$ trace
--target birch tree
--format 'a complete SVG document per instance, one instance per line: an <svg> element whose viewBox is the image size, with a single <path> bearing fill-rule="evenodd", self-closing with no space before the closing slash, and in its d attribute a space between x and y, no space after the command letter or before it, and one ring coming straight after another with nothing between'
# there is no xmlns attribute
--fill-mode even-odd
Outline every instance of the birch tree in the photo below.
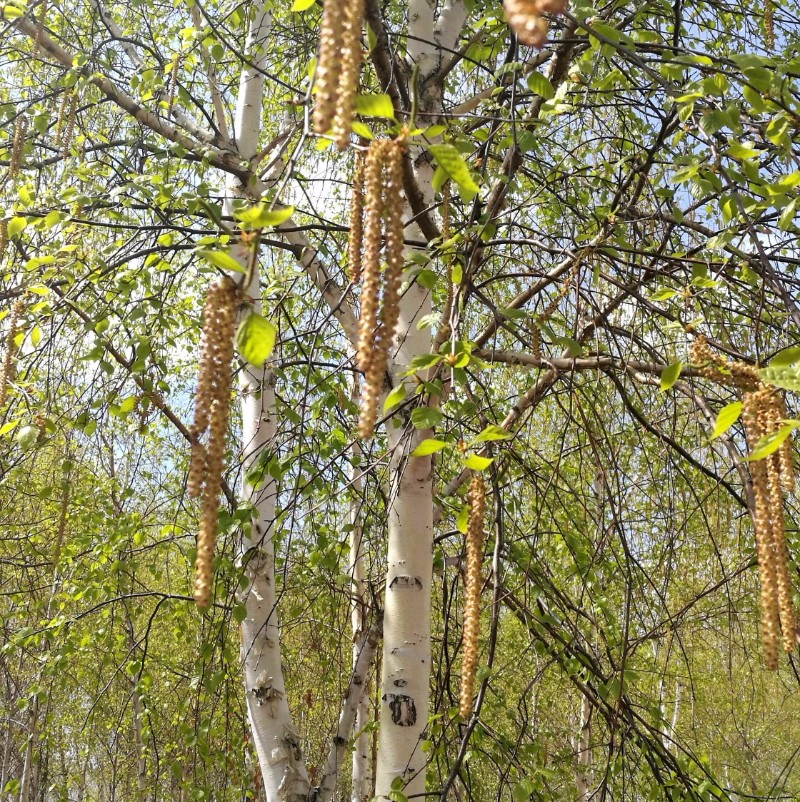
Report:
<svg viewBox="0 0 800 802"><path fill-rule="evenodd" d="M64 617L13 623L8 650L77 629L85 616L141 597L154 606L137 616L125 607L123 638L111 650L130 678L133 786L186 799L190 766L223 796L232 756L212 757L212 736L227 742L235 704L214 705L221 682L230 694L231 632L239 628L248 749L266 799L590 798L593 783L604 796L632 786L637 793L725 798L730 780L697 755L703 748L661 704L673 653L648 646L681 628L706 635L693 616L707 601L742 589L744 634L729 682L763 642L766 667L793 676L777 649L794 650L791 430L798 424L783 393L798 391L796 11L766 7L507 2L505 7L451 0L347 8L360 63L353 114L315 132L325 82L340 80L319 50L320 10L312 3L5 3L2 429L5 469L23 491L26 464L55 458L68 432L89 444L98 422L111 431L135 420L150 445L137 463L159 463L182 477L164 477L157 489L132 461L127 490L161 499L134 511L113 500L122 480L110 471L113 545L130 537L147 552L164 541L176 546L159 569L135 566L112 594L84 555L103 555L99 524L54 525L68 539L63 564L99 590L86 611L79 579L63 590ZM372 441L360 443L350 394L367 292L346 272L356 161L377 141L402 150L402 291L385 367L372 392L381 420ZM209 286L236 287L237 357L230 356L231 337L215 353L223 434L233 408L226 467L214 480L211 532L192 543L198 511L182 499L188 451L222 456L190 421L200 310ZM184 647L147 650L162 604L191 609L185 566L197 559L204 574L192 628L200 654L196 696L181 698L174 727L209 733L204 753L190 737L156 732L144 664L184 656ZM302 654L296 629L306 616L292 593L312 584L304 570L329 577L347 648L320 720L329 728L322 748L302 722L315 694L288 655ZM480 643L463 644L457 612L472 476L482 474L487 486ZM32 782L40 691L30 691L29 723L8 722L2 791L26 800L45 785ZM536 683L580 694L580 725L574 707L552 703L553 736L536 731L527 719L527 699ZM460 717L453 702L461 660L468 647L480 655L474 698ZM588 511L584 462L600 477L605 506ZM159 789L160 749L170 755L175 789ZM113 458L122 448L86 448L85 486L97 453ZM143 540L157 509L168 510L153 542ZM548 757L548 738L562 741L567 761ZM758 777L797 780L767 764ZM544 661L532 679L519 655ZM65 655L79 653L77 636L63 635ZM311 627L309 643L337 621ZM376 720L371 722L368 688L375 688Z"/></svg>

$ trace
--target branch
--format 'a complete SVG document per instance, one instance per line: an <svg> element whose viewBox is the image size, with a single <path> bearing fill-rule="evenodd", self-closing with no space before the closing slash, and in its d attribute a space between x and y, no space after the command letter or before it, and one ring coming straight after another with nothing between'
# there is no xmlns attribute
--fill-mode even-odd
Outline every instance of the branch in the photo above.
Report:
<svg viewBox="0 0 800 802"><path fill-rule="evenodd" d="M339 771L345 756L356 716L357 708L366 687L366 677L375 654L382 632L382 621L376 621L362 637L359 654L350 679L340 714L336 733L326 761L326 768L320 783L311 793L311 802L331 802Z"/></svg>
<svg viewBox="0 0 800 802"><path fill-rule="evenodd" d="M141 106L129 95L116 87L107 77L97 72L92 72L87 66L80 71L88 82L93 84L107 97L143 125L156 133L188 150L203 152L211 165L237 176L245 183L249 172L243 167L232 153L204 145L182 133L174 126ZM67 69L72 69L75 62L75 56L62 47L42 31L39 35L39 47ZM15 27L30 38L37 38L38 25L23 16L16 19L13 23Z"/></svg>

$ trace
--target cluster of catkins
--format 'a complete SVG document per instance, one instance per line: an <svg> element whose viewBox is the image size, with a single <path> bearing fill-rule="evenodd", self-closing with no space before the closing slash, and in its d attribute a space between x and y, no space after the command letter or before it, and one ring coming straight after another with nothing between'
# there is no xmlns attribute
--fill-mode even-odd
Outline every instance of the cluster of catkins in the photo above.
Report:
<svg viewBox="0 0 800 802"><path fill-rule="evenodd" d="M782 489L792 493L795 485L790 438L786 437L778 450L767 456L750 462L754 501L753 518L758 560L761 602L761 628L765 665L771 671L778 667L779 626L785 651L792 651L796 642L797 622L793 606L788 551L784 527ZM690 348L690 360L703 376L720 384L730 386L742 391L742 416L749 448L753 450L760 439L778 432L787 414L784 399L778 391L762 384L757 369L745 363L720 360L713 352L703 336L698 336Z"/></svg>
<svg viewBox="0 0 800 802"><path fill-rule="evenodd" d="M229 412L235 325L241 290L229 277L223 277L208 288L205 303L201 347L195 402L194 422L190 430L192 449L187 485L190 497L196 498L202 494L202 500L195 565L194 596L197 607L207 609L211 599L212 568L224 459L225 440ZM208 430L208 445L203 446L201 439Z"/></svg>
<svg viewBox="0 0 800 802"><path fill-rule="evenodd" d="M547 13L555 15L563 13L567 6L566 0L504 0L504 6L507 23L516 35L520 43L538 48L542 47L547 37L548 31L548 22L543 15Z"/></svg>
<svg viewBox="0 0 800 802"><path fill-rule="evenodd" d="M469 509L466 538L466 559L463 622L462 632L463 644L459 713L462 719L467 719L471 712L478 652L479 624L479 605L482 586L481 567L483 551L485 500L485 486L483 478L480 474L474 474L468 492Z"/></svg>
<svg viewBox="0 0 800 802"><path fill-rule="evenodd" d="M13 306L10 315L8 332L7 332L2 364L2 368L0 368L0 409L4 406L6 402L9 382L12 380L14 372L13 358L17 349L15 340L17 333L19 320L24 310L25 305L22 299L18 297Z"/></svg>
<svg viewBox="0 0 800 802"><path fill-rule="evenodd" d="M363 199L354 198L352 205L349 248L350 274L354 282L361 280L360 311L356 360L358 367L364 374L359 422L359 436L368 439L375 428L379 398L388 361L388 355L399 317L399 300L403 266L402 173L403 144L401 140L382 139L372 141L365 159L363 170ZM357 172L353 196L362 194ZM381 243L385 265L381 282Z"/></svg>
<svg viewBox="0 0 800 802"><path fill-rule="evenodd" d="M560 287L558 291L545 308L536 318L533 325L531 335L531 340L532 354L536 359L540 360L542 355L541 348L541 328L550 318L556 309L559 303L567 294L571 285L577 276L581 261L578 257L575 261L569 273Z"/></svg>
<svg viewBox="0 0 800 802"><path fill-rule="evenodd" d="M328 0L324 6L321 24L318 58L316 70L316 104L313 116L313 128L316 133L323 134L332 129L335 144L339 150L344 150L349 142L356 95L363 55L361 43L361 32L364 13L364 0Z"/></svg>

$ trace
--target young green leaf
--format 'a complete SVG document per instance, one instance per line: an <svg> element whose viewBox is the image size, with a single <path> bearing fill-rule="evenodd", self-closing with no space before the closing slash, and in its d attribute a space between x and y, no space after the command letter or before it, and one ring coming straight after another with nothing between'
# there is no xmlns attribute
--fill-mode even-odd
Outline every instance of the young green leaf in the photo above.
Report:
<svg viewBox="0 0 800 802"><path fill-rule="evenodd" d="M759 373L762 379L767 383L774 386L794 391L800 391L800 365L789 365L776 367L771 365L760 370Z"/></svg>
<svg viewBox="0 0 800 802"><path fill-rule="evenodd" d="M661 373L660 390L664 392L670 389L676 382L680 375L682 367L682 363L678 361L665 368Z"/></svg>
<svg viewBox="0 0 800 802"><path fill-rule="evenodd" d="M406 395L406 389L405 384L400 383L390 392L385 401L383 407L383 411L384 415L403 401Z"/></svg>
<svg viewBox="0 0 800 802"><path fill-rule="evenodd" d="M290 206L274 209L270 209L264 204L259 204L237 212L233 215L239 220L248 228L260 228L277 226L284 222L291 217L294 212L294 207Z"/></svg>
<svg viewBox="0 0 800 802"><path fill-rule="evenodd" d="M477 471L482 471L489 467L493 461L493 458L482 457L475 454L470 454L464 461L464 466L469 469Z"/></svg>
<svg viewBox="0 0 800 802"><path fill-rule="evenodd" d="M494 424L490 424L474 439L476 443L500 440L505 440L511 438L513 435L502 427Z"/></svg>
<svg viewBox="0 0 800 802"><path fill-rule="evenodd" d="M467 165L456 148L451 144L429 145L429 151L434 157L440 166L452 180L469 193L476 194L480 191L473 178Z"/></svg>
<svg viewBox="0 0 800 802"><path fill-rule="evenodd" d="M448 445L445 441L434 439L424 439L411 453L411 457L418 457L427 456L443 449Z"/></svg>
<svg viewBox="0 0 800 802"><path fill-rule="evenodd" d="M742 408L742 403L737 401L729 404L723 407L718 414L713 433L711 437L712 440L724 434L739 418Z"/></svg>
<svg viewBox="0 0 800 802"><path fill-rule="evenodd" d="M747 459L749 461L759 460L775 452L782 444L791 433L796 426L787 424L771 434L762 437L757 443Z"/></svg>
<svg viewBox="0 0 800 802"><path fill-rule="evenodd" d="M203 249L196 253L211 264L223 270L242 273L244 269L228 252L222 251L215 251Z"/></svg>
<svg viewBox="0 0 800 802"><path fill-rule="evenodd" d="M394 119L394 108L389 94L379 94L357 95L355 99L355 110L357 114L367 117L376 117L388 119Z"/></svg>
<svg viewBox="0 0 800 802"><path fill-rule="evenodd" d="M262 367L274 348L277 332L277 328L262 316L256 313L251 313L240 323L236 336L236 345L240 354L247 362L256 367Z"/></svg>
<svg viewBox="0 0 800 802"><path fill-rule="evenodd" d="M770 360L769 365L770 368L775 368L788 366L800 361L800 346L794 346L783 349Z"/></svg>

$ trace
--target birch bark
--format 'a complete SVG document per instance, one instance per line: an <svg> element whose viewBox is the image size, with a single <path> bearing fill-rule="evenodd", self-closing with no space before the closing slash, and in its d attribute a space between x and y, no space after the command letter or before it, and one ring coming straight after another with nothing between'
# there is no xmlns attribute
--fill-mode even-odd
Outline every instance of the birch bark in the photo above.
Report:
<svg viewBox="0 0 800 802"><path fill-rule="evenodd" d="M385 596L380 724L375 791L378 798L387 798L395 778L402 778L406 797L422 796L425 792L426 757L421 748L429 713L430 645L430 607L433 560L433 482L431 457L409 457L410 452L431 432L413 429L409 424L405 428L389 429L390 469L387 570ZM441 66L443 49L453 47L465 19L461 2L447 4L437 27L433 0L412 0L409 6L408 60L416 68L417 86L408 87L410 97L418 92L418 112L427 123L435 123L442 113L442 87L433 79ZM411 282L401 300L397 344L391 367L394 386L405 381L409 396L415 388L413 378L402 376L415 356L429 352L432 338L427 326L420 331L416 323L431 312L431 294L416 282ZM432 166L416 146L410 152L417 187L427 207L434 202ZM418 225L413 222L406 227L406 240L423 241L427 240ZM410 221L414 217L407 205L404 218Z"/></svg>
<svg viewBox="0 0 800 802"><path fill-rule="evenodd" d="M297 802L308 798L309 782L300 748L300 739L294 727L286 698L280 655L275 589L273 532L276 512L276 484L271 477L261 486L251 486L246 479L248 472L262 451L271 447L276 429L275 395L271 370L247 366L240 374L244 474L242 500L252 506L253 515L250 527L243 529L240 546L242 565L249 584L243 593L246 615L241 625L246 701L254 745L261 768L267 802ZM234 128L234 140L240 158L248 162L256 155L261 129L266 43L271 27L271 17L267 3L262 2L255 8L244 49L247 59L242 69ZM256 313L261 311L259 275L257 269L247 290ZM243 196L248 189L233 179L228 186L227 213L233 212L233 198ZM244 267L250 257L248 248L240 244L232 248L232 256Z"/></svg>

